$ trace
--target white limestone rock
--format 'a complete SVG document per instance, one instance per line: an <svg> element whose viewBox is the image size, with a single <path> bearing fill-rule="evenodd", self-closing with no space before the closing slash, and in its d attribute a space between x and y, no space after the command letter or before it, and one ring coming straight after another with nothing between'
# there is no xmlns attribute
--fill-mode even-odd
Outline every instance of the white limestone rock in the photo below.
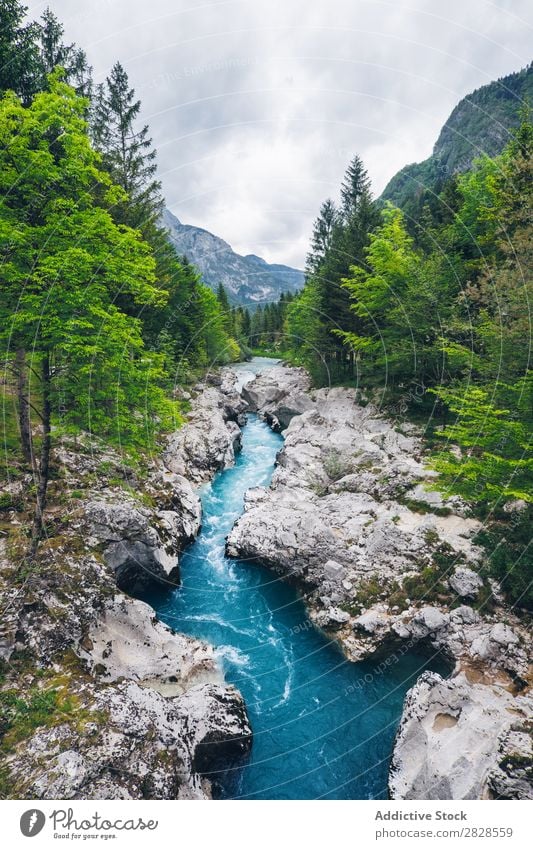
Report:
<svg viewBox="0 0 533 849"><path fill-rule="evenodd" d="M463 675L447 680L434 673L425 672L406 696L402 718L396 737L389 779L389 791L392 799L480 799L489 797L497 785L504 744L514 724L526 723L532 707L530 696L515 696L500 687L469 683ZM510 781L505 783L506 798L533 798L533 786L527 788L522 774L513 791Z"/></svg>
<svg viewBox="0 0 533 849"><path fill-rule="evenodd" d="M25 744L24 757L8 756L6 762L15 784L24 788L26 797L44 799L205 799L211 796L211 784L216 781L217 771L223 772L247 756L251 743L251 731L241 697L234 688L219 684L205 684L188 689L181 697L165 698L154 690L129 681L96 689L85 686L84 699L90 702L82 735L66 721L50 728L39 728ZM209 781L202 777L209 772Z"/></svg>
<svg viewBox="0 0 533 849"><path fill-rule="evenodd" d="M150 510L131 501L124 500L114 503L101 500L87 502L84 507L89 536L97 543L103 546L105 560L115 573L117 584L120 588L133 594L139 594L148 586L154 583L171 586L179 582L179 571L178 560L179 540L177 536L177 528L169 529L167 520L167 540L163 540L155 525L154 518Z"/></svg>
<svg viewBox="0 0 533 849"><path fill-rule="evenodd" d="M453 575L449 578L449 583L452 589L462 598L468 599L476 597L483 585L483 580L479 575L471 569L466 567L457 567L454 571Z"/></svg>
<svg viewBox="0 0 533 849"><path fill-rule="evenodd" d="M288 427L293 418L312 408L313 403L306 393L310 386L310 379L304 370L280 365L270 369L245 385L242 391L242 395L247 404L250 411L258 412L278 430L283 430Z"/></svg>
<svg viewBox="0 0 533 849"><path fill-rule="evenodd" d="M236 377L230 370L224 370L221 376L212 375L211 384L201 387L201 393L195 398L186 424L169 437L166 449L163 454L163 461L169 470L197 484L210 479L214 472L233 465L236 453L240 450L241 432L239 425L244 422L243 414L247 404L235 390Z"/></svg>
<svg viewBox="0 0 533 849"><path fill-rule="evenodd" d="M222 683L224 677L215 661L213 648L196 640L175 632L156 619L153 609L143 602L123 596L116 596L106 602L102 613L89 632L84 644L86 648L81 654L88 660L100 679L107 682L126 678L153 689L165 696L180 695L192 686L202 683Z"/></svg>

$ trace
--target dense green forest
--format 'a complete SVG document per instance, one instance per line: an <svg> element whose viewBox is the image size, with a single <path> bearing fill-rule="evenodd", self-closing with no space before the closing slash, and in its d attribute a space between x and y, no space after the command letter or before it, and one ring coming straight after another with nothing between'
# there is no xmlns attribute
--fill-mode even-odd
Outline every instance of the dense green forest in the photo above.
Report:
<svg viewBox="0 0 533 849"><path fill-rule="evenodd" d="M306 287L288 306L284 330L277 343L285 355L309 368L317 385L340 384L357 387L361 402L375 401L399 420L413 418L422 423L433 451L433 465L440 473L439 486L446 494L463 496L486 525L478 541L486 544L492 572L501 581L511 600L521 606L533 606L530 527L533 514L533 455L531 450L533 410L533 374L531 368L532 238L531 216L533 129L527 110L522 109L521 122L501 156L479 158L465 175L453 176L442 186L437 203L423 205L416 227L410 228L401 208L371 200L368 178L360 158L354 157L341 188L341 204L325 201L315 222L307 265Z"/></svg>
<svg viewBox="0 0 533 849"><path fill-rule="evenodd" d="M102 84L95 86L85 51L64 41L62 25L48 9L37 22L27 22L25 7L17 0L3 0L0 39L0 249L3 271L0 292L0 337L3 353L3 475L9 477L31 469L36 483L36 509L30 549L34 553L42 531L52 444L63 432L90 431L134 455L151 447L159 434L180 424L181 409L174 388L196 381L205 369L261 352L276 352L308 367L317 385L340 384L357 387L361 403L376 401L400 421L409 416L423 423L444 492L464 496L486 524L483 535L492 569L515 604L532 607L530 535L533 497L531 330L531 165L533 129L528 112L515 106L530 91L531 67L513 76L497 104L499 118L516 127L503 153L471 160L473 148L489 149L481 138L492 103L485 88L467 99L468 119L476 129L476 144L449 146L456 133L453 112L426 172L416 172L417 192L401 174L385 200L374 201L364 163L355 155L342 182L339 204L326 199L314 224L303 292L252 310L231 305L222 285L216 293L202 283L194 267L176 253L160 223L163 200L149 128L140 123L141 106L119 61Z"/></svg>
<svg viewBox="0 0 533 849"><path fill-rule="evenodd" d="M139 123L141 105L121 64L117 62L104 83L94 87L85 51L63 41L63 27L48 8L39 21L27 23L25 6L15 0L3 0L0 39L0 251L2 262L0 316L3 369L4 476L10 477L31 468L36 481L36 512L31 544L34 552L41 532L53 439L65 431L88 430L132 453L150 448L158 434L179 424L181 407L173 398L174 387L194 381L208 367L242 358L243 351L232 334L247 336L221 299L201 282L194 268L176 253L159 222L163 200L156 172L156 155L147 127Z"/></svg>

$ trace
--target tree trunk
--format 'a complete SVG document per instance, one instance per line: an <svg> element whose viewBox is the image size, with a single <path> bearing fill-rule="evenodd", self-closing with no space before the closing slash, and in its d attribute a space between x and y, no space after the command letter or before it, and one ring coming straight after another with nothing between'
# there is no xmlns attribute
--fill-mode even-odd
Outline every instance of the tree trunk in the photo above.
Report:
<svg viewBox="0 0 533 849"><path fill-rule="evenodd" d="M42 362L42 397L43 401L42 416L42 426L43 432L38 475L37 494L29 553L30 559L35 556L43 532L44 514L49 476L49 467L51 443L51 415L50 386L50 362L49 357L46 353Z"/></svg>
<svg viewBox="0 0 533 849"><path fill-rule="evenodd" d="M30 408L28 394L28 379L26 361L26 353L23 347L17 350L16 357L17 393L19 426L22 451L24 459L27 463L32 464L32 444L31 431Z"/></svg>

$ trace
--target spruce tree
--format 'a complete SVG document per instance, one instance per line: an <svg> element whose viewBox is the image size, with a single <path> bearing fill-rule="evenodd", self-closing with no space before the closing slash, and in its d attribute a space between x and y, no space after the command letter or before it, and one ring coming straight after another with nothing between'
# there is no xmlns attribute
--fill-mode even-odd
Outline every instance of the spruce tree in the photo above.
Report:
<svg viewBox="0 0 533 849"><path fill-rule="evenodd" d="M33 96L39 88L39 56L39 52L37 44L38 28L35 23L24 23L27 8L16 0L2 0L1 7L0 42L0 94L8 90L12 90L22 99L23 103L28 104Z"/></svg>
<svg viewBox="0 0 533 849"><path fill-rule="evenodd" d="M335 225L338 220L338 213L334 203L331 199L327 199L322 205L318 216L314 223L311 241L311 247L306 259L306 270L309 275L317 272L324 261L330 249L333 231Z"/></svg>
<svg viewBox="0 0 533 849"><path fill-rule="evenodd" d="M156 178L156 151L153 147L148 125L138 125L142 102L135 97L135 90L130 86L127 73L121 64L116 62L105 82L97 87L92 110L92 131L95 147L102 154L104 165L115 183L122 187L128 195L129 201L117 207L116 215L119 220L147 234L156 226L163 208L163 199L161 193L161 184Z"/></svg>
<svg viewBox="0 0 533 849"><path fill-rule="evenodd" d="M6 362L15 359L20 376L24 369L20 398L29 402L27 373L31 367L36 380L32 407L41 425L40 457L33 464L36 480L36 502L30 554L34 555L42 532L49 474L54 415L60 412L64 423L109 436L122 445L144 445L155 425L171 419L172 407L160 391L161 358L144 350L140 323L117 308L118 291L139 304L165 304L166 294L155 289L155 263L149 246L130 228L117 226L109 213L109 206L122 192L99 167L98 156L90 147L84 115L86 102L55 75L50 78L50 91L38 94L26 109L12 93L0 100L0 187L4 199L0 209L0 256L5 274L0 292L0 337ZM23 352L31 351L31 363L27 363Z"/></svg>
<svg viewBox="0 0 533 849"><path fill-rule="evenodd" d="M341 211L343 216L346 221L352 216L359 206L363 198L370 195L370 181L362 160L358 155L355 155L351 161L345 173L341 187Z"/></svg>
<svg viewBox="0 0 533 849"><path fill-rule="evenodd" d="M326 202L322 208L313 233L312 255L316 258L312 264L313 282L320 306L320 333L313 333L315 344L319 344L329 369L328 378L343 378L344 373L355 374L355 352L341 342L339 331L357 333L359 321L351 305L349 296L342 281L349 276L351 267L365 266L365 252L370 234L379 221L379 213L372 199L369 178L360 157L355 156L347 168L341 189L341 209L338 213L331 202Z"/></svg>
<svg viewBox="0 0 533 849"><path fill-rule="evenodd" d="M45 89L47 85L47 76L58 67L62 67L65 71L66 81L73 86L78 94L84 96L90 96L92 88L92 69L88 63L86 53L74 44L65 44L63 40L64 27L48 7L41 17L41 22L38 26L38 40L42 78L41 88Z"/></svg>

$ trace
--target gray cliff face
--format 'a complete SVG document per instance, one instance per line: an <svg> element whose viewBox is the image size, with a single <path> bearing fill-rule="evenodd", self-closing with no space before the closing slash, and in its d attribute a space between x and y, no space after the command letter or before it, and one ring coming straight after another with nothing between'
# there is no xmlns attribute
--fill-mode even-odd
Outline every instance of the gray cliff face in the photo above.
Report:
<svg viewBox="0 0 533 849"><path fill-rule="evenodd" d="M186 256L189 261L198 268L205 283L216 289L219 284L223 284L232 302L252 305L277 301L282 292L295 292L302 288L304 283L304 272L281 264L270 264L256 255L241 256L233 251L230 245L220 238L201 228L183 224L168 209L163 212L163 224L167 229L171 239L179 254Z"/></svg>
<svg viewBox="0 0 533 849"><path fill-rule="evenodd" d="M246 494L245 511L228 537L227 550L231 556L257 559L301 587L313 621L341 644L347 657L355 661L378 655L388 657L409 645L424 644L444 653L455 666L452 680L444 682L438 676L422 678L409 695L395 749L390 789L394 798L481 798L491 794L513 799L533 795L531 763L527 766L523 737L531 716L531 701L522 696L529 680L530 635L522 622L501 602L489 608L482 598L498 587L488 586L480 571L483 553L471 540L481 525L468 516L467 506L457 498L444 501L438 492L426 489L435 476L425 468L424 447L413 426L403 425L401 430L381 416L373 405L359 406L354 391L342 388L311 390L304 371L281 366L258 377L242 391L251 409L260 413L274 427L284 431L285 440L270 487L252 489ZM477 757L475 741L477 720L483 727L483 751ZM428 569L433 576L421 594L419 587ZM433 724L438 713L460 719L457 723L445 718ZM517 776L511 775L513 763L520 765Z"/></svg>
<svg viewBox="0 0 533 849"><path fill-rule="evenodd" d="M149 584L172 585L179 581L179 555L185 545L197 534L200 524L200 500L188 480L168 466L183 464L193 481L205 480L217 469L234 462L236 420L244 403L233 391L230 377L221 387L211 387L193 401L188 425L169 439L165 464L154 458L146 479L138 479L118 455L93 440L63 441L54 459L64 475L57 483L58 490L83 492L83 499L71 501L65 515L53 517L61 529L42 544L36 569L22 572L12 551L0 550L0 580L7 605L0 636L0 654L15 677L11 685L26 702L42 692L53 692L58 704L50 719L26 735L23 740L4 738L3 780L12 798L115 799L208 799L217 773L245 758L251 746L251 731L242 697L235 688L226 684L209 645L176 633L158 621L148 605L123 593L142 592ZM188 443L183 432L189 427L194 435ZM189 449L200 439L203 451Z"/></svg>

